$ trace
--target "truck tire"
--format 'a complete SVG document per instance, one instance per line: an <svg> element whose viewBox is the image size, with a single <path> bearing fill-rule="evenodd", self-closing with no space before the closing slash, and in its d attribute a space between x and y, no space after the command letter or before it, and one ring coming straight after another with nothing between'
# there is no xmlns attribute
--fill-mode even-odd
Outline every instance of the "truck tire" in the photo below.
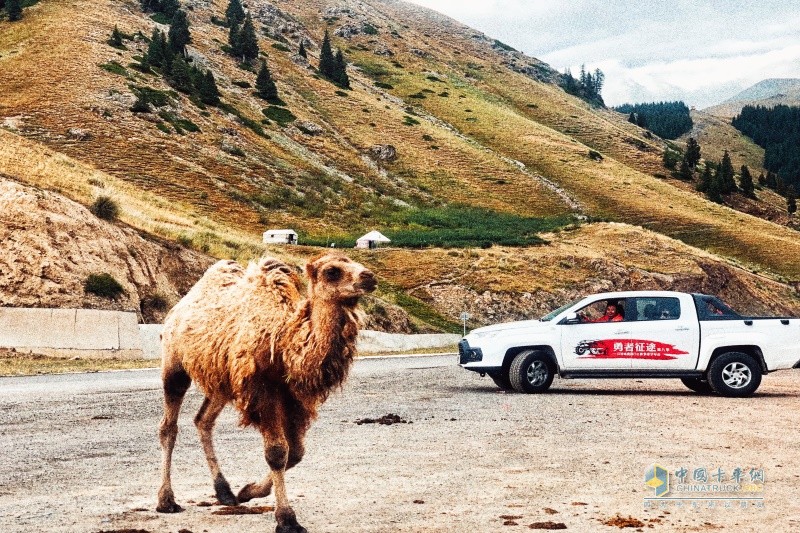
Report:
<svg viewBox="0 0 800 533"><path fill-rule="evenodd" d="M510 367L509 374L510 381L514 390L521 393L537 393L546 391L550 386L554 378L555 370L549 357L538 351L528 350L522 352L515 356Z"/></svg>
<svg viewBox="0 0 800 533"><path fill-rule="evenodd" d="M512 390L513 388L510 381L509 376L507 372L501 369L496 373L488 373L489 376L497 386L499 388L502 390Z"/></svg>
<svg viewBox="0 0 800 533"><path fill-rule="evenodd" d="M681 378L682 383L691 390L701 394L713 394L714 391L708 381L697 378Z"/></svg>
<svg viewBox="0 0 800 533"><path fill-rule="evenodd" d="M752 395L760 385L762 374L760 365L752 356L739 352L726 352L713 360L707 372L708 382L716 393L728 397L746 397Z"/></svg>

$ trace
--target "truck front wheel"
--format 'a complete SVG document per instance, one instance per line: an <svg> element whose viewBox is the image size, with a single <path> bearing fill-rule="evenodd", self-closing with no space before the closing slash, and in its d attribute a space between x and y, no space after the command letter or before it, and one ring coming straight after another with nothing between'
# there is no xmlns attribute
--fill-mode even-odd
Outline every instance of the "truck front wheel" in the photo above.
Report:
<svg viewBox="0 0 800 533"><path fill-rule="evenodd" d="M546 391L550 386L554 378L554 369L550 360L544 353L538 351L528 350L520 353L514 358L510 367L509 374L510 381L514 390L521 393L537 393Z"/></svg>
<svg viewBox="0 0 800 533"><path fill-rule="evenodd" d="M759 363L750 355L739 352L727 352L714 359L709 368L707 375L709 384L718 393L727 397L746 397L752 395L760 385L762 374Z"/></svg>

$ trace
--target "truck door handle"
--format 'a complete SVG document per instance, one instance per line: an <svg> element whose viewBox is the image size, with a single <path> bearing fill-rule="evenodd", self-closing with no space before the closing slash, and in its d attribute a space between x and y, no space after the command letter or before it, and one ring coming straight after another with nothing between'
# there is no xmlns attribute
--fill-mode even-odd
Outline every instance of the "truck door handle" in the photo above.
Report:
<svg viewBox="0 0 800 533"><path fill-rule="evenodd" d="M677 330L675 331L689 331L690 328L688 327L680 327L675 329Z"/></svg>
<svg viewBox="0 0 800 533"><path fill-rule="evenodd" d="M612 333L616 335L621 334L628 334L631 332L628 330L618 330L620 331L615 331Z"/></svg>

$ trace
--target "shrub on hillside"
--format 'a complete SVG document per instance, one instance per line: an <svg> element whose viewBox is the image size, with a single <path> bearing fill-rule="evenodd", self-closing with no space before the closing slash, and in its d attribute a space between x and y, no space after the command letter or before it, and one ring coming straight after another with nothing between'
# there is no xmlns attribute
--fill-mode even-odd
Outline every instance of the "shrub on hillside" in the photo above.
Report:
<svg viewBox="0 0 800 533"><path fill-rule="evenodd" d="M98 274L90 274L85 281L84 286L85 293L90 293L104 298L115 299L120 295L125 293L124 289L109 273L102 273Z"/></svg>
<svg viewBox="0 0 800 533"><path fill-rule="evenodd" d="M111 221L115 220L119 213L119 208L117 203L111 198L101 194L90 207L90 211L96 216L104 220Z"/></svg>

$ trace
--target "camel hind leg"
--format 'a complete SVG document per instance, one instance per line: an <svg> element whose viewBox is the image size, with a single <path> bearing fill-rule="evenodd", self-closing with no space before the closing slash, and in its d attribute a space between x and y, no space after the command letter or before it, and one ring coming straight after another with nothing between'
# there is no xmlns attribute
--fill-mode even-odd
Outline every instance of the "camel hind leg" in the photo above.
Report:
<svg viewBox="0 0 800 533"><path fill-rule="evenodd" d="M174 513L182 511L181 507L176 503L171 485L171 469L172 455L178 431L177 421L181 406L185 395L191 383L191 379L182 366L176 365L164 368L162 375L164 398L164 416L161 421L159 429L159 434L162 451L162 483L158 495L158 502L156 510L163 513Z"/></svg>
<svg viewBox="0 0 800 533"><path fill-rule="evenodd" d="M239 502L232 492L229 484L221 472L213 445L212 435L216 419L227 404L226 400L214 399L206 397L194 420L211 473L217 498L222 505L236 506Z"/></svg>

